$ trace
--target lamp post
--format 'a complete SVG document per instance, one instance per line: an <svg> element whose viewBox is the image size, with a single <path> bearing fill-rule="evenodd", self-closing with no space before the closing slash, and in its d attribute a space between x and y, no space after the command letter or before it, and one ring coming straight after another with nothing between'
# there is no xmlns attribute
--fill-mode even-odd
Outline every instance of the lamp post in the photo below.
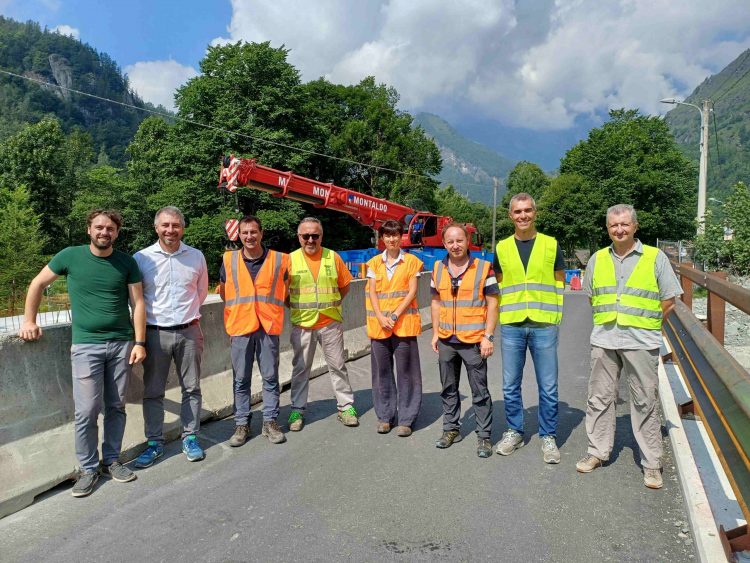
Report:
<svg viewBox="0 0 750 563"><path fill-rule="evenodd" d="M706 201L707 171L709 146L708 141L709 117L710 107L713 103L709 100L702 100L702 107L691 103L681 101L674 98L666 98L659 101L662 103L676 105L684 105L694 107L700 112L701 120L700 153L698 193L697 225L697 234L701 235L704 231Z"/></svg>
<svg viewBox="0 0 750 563"><path fill-rule="evenodd" d="M497 210L497 196L498 186L499 180L495 177L493 177L493 211L492 234L492 246L491 248L493 253L495 252L496 238L496 232Z"/></svg>

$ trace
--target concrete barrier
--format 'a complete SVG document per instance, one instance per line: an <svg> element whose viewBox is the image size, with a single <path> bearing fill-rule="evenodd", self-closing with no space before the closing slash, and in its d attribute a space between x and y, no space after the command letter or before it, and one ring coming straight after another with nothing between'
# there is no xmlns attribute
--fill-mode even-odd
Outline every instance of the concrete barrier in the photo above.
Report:
<svg viewBox="0 0 750 563"><path fill-rule="evenodd" d="M35 496L75 476L77 463L74 453L73 408L70 360L71 330L69 324L44 328L44 336L39 342L27 343L12 335L0 335L0 476L0 518L26 507L33 502ZM202 369L203 420L226 417L232 413L233 399L232 377L228 338L223 328L223 305L217 296L210 296L201 308L205 346ZM343 306L344 343L347 360L351 360L370 353L370 345L365 326L365 280L355 280ZM141 450L145 442L142 413L143 379L142 369L137 365L130 380L127 396L127 423L123 444L122 460L132 460ZM170 440L179 437L181 430L179 415L181 395L176 375L173 369L169 376L165 401L165 439ZM288 317L280 340L280 383L288 387L291 378L292 354L289 338L291 328ZM430 325L429 275L420 277L418 299L424 326ZM322 353L317 349L311 375L317 376L328 371ZM252 384L254 403L261 401L261 378L255 367Z"/></svg>

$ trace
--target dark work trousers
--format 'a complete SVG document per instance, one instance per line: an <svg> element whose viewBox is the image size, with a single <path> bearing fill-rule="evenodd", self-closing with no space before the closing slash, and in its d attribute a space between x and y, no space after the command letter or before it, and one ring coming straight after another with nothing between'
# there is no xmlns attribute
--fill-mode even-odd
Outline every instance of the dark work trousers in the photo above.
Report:
<svg viewBox="0 0 750 563"><path fill-rule="evenodd" d="M422 381L418 346L416 337L401 337L394 335L384 339L371 339L371 346L372 393L374 409L379 421L402 426L412 427L419 413L422 397ZM397 379L394 373L394 357L397 371Z"/></svg>
<svg viewBox="0 0 750 563"><path fill-rule="evenodd" d="M492 414L492 402L487 380L487 361L481 357L479 344L447 343L439 339L438 344L440 374L442 386L441 396L443 404L443 431L459 430L460 408L459 381L462 364L466 366L469 384L472 392L472 399L476 421L476 431L479 438L490 438L491 434Z"/></svg>
<svg viewBox="0 0 750 563"><path fill-rule="evenodd" d="M234 405L234 416L236 426L249 425L251 417L251 385L253 364L256 358L262 382L263 420L268 421L276 420L279 413L279 397L280 393L279 376L279 335L268 335L261 325L255 332L245 335L231 337L230 351L233 369Z"/></svg>

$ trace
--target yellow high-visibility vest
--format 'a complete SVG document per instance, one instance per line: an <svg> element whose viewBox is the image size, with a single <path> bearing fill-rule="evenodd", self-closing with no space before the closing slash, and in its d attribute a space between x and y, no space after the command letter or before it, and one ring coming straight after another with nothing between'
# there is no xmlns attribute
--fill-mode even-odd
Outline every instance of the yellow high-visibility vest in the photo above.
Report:
<svg viewBox="0 0 750 563"><path fill-rule="evenodd" d="M502 279L499 285L501 290L499 313L499 323L504 324L519 323L528 319L535 322L554 324L559 324L562 318L564 282L556 280L554 267L557 255L558 242L552 237L537 232L526 270L521 260L514 237L511 236L498 242L496 249L498 260L502 269Z"/></svg>
<svg viewBox="0 0 750 563"><path fill-rule="evenodd" d="M307 328L313 327L317 322L321 314L340 322L342 321L342 300L338 285L338 275L333 251L323 248L317 281L313 276L304 256L304 251L300 248L291 253L291 270L289 296L292 324Z"/></svg>
<svg viewBox="0 0 750 563"><path fill-rule="evenodd" d="M597 325L615 322L620 325L655 330L660 330L662 323L662 312L658 284L655 273L655 265L658 249L654 247L643 245L643 252L620 294L617 293L617 283L614 264L609 247L597 251L595 260L592 284L593 323Z"/></svg>

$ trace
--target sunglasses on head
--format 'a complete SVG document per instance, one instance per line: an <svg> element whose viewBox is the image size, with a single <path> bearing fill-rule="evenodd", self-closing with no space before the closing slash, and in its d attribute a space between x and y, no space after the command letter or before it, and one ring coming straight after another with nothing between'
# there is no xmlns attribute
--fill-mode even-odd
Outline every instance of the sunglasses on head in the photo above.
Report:
<svg viewBox="0 0 750 563"><path fill-rule="evenodd" d="M320 237L320 234L314 233L312 234L299 234L299 235L303 240L307 241L312 238L313 241L317 241Z"/></svg>

